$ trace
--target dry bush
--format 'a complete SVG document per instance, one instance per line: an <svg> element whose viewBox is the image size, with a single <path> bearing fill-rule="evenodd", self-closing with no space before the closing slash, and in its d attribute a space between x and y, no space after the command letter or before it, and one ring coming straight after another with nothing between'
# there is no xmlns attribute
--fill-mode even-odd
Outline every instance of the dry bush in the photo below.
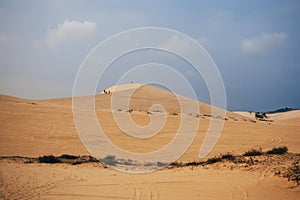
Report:
<svg viewBox="0 0 300 200"><path fill-rule="evenodd" d="M275 147L265 153L269 154L284 154L288 152L288 148L286 146L282 146L280 147Z"/></svg>
<svg viewBox="0 0 300 200"><path fill-rule="evenodd" d="M263 154L262 150L260 149L252 149L248 151L247 151L242 155L244 156L259 156Z"/></svg>

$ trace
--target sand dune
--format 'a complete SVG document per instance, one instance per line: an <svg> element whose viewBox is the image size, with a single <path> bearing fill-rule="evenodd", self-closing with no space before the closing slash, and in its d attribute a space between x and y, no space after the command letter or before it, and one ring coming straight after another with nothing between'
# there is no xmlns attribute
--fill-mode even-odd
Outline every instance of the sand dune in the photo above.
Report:
<svg viewBox="0 0 300 200"><path fill-rule="evenodd" d="M277 113L267 114L268 120L278 121L279 120L288 120L290 119L295 120L296 118L300 118L300 110L294 110L286 112L281 112ZM255 119L255 112L250 112L240 111L236 111L238 112L234 112L234 113L250 118Z"/></svg>
<svg viewBox="0 0 300 200"><path fill-rule="evenodd" d="M0 198L61 199L81 198L98 199L256 199L299 199L299 187L291 188L291 184L285 179L274 176L274 172L260 169L250 171L238 169L223 168L219 165L206 168L199 167L195 168L164 169L154 173L135 175L118 172L112 169L105 169L95 164L87 164L72 166L64 164L49 165L45 164L27 164L2 160L0 164ZM95 110L99 122L110 140L124 149L133 152L150 152L166 145L174 136L178 128L182 114L191 121L200 120L200 124L195 138L190 148L179 158L178 162L186 162L198 160L199 150L212 117L210 105L199 102L199 110L188 110L189 102L194 100L182 97L187 112L182 113L176 96L170 92L152 86L132 84L135 86L110 87L111 94L95 94ZM79 139L73 120L72 109L72 98L66 98L43 100L29 100L0 95L0 117L1 121L0 130L0 156L23 156L36 157L46 155L59 155L63 154L78 155L90 155ZM300 116L300 111L293 111L271 115L272 122L257 121L250 114L226 112L225 125L221 136L209 157L228 152L235 154L240 154L252 148L260 148L266 150L276 146L287 145L290 152L300 153ZM163 104L166 117L166 124L158 134L146 140L130 137L120 130L114 120L113 113L121 116L129 114L138 125L147 125L150 121L149 115L159 118L161 114L157 108L150 107L154 104ZM111 97L117 92L120 102L129 96L129 92L137 87L139 87L130 98L129 105L130 113L125 106L111 107Z"/></svg>
<svg viewBox="0 0 300 200"><path fill-rule="evenodd" d="M107 92L118 92L128 90L136 89L144 85L142 84L136 83L132 83L130 84L126 84L113 86L106 89ZM101 94L105 93L103 92L105 91L101 92Z"/></svg>

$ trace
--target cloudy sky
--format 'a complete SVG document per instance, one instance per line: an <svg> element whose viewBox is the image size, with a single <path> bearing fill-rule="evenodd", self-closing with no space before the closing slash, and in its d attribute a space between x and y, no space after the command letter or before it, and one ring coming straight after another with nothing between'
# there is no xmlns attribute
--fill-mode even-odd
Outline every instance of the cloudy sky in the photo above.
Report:
<svg viewBox="0 0 300 200"><path fill-rule="evenodd" d="M286 106L300 109L300 31L299 27L300 11L300 2L296 0L269 0L261 1L257 0L225 1L120 1L55 1L29 1L0 0L0 93L31 99L41 99L71 96L76 73L87 54L99 43L112 35L132 28L152 26L174 29L188 35L203 45L218 66L224 81L226 91L229 110L271 110ZM199 100L210 102L203 89L201 80L182 62L179 71L186 74L199 96ZM179 65L180 61L175 61L174 65Z"/></svg>

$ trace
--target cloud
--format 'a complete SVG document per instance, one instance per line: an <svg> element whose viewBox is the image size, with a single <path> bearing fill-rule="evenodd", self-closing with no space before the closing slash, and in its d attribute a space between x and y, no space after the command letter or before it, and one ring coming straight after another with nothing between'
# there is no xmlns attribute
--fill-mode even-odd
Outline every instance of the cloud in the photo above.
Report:
<svg viewBox="0 0 300 200"><path fill-rule="evenodd" d="M58 23L56 28L49 31L45 39L45 42L48 47L53 48L57 47L61 44L71 42L77 40L84 39L92 35L97 29L97 24L93 22L85 21L84 22L74 21L65 20L62 24Z"/></svg>
<svg viewBox="0 0 300 200"><path fill-rule="evenodd" d="M42 99L49 98L66 97L72 95L72 90L73 84L63 84L60 82L52 82L54 80L41 77L37 77L36 75L13 74L9 74L5 73L5 76L0 77L0 83L1 87L0 89L0 93L3 94L29 99Z"/></svg>
<svg viewBox="0 0 300 200"><path fill-rule="evenodd" d="M11 35L1 35L0 33L0 47L3 46L1 47L5 46L5 47L13 45L16 43L17 39L15 36Z"/></svg>
<svg viewBox="0 0 300 200"><path fill-rule="evenodd" d="M4 44L4 43L8 42L8 37L3 35L0 35L0 44Z"/></svg>
<svg viewBox="0 0 300 200"><path fill-rule="evenodd" d="M242 42L242 51L247 54L256 54L265 52L273 48L282 46L287 38L287 34L283 33L275 32L273 33L262 33L258 36L257 37L244 39Z"/></svg>
<svg viewBox="0 0 300 200"><path fill-rule="evenodd" d="M169 38L165 41L164 40L160 46L161 48L171 50L182 53L182 54L186 53L190 53L191 49L193 45L190 40L186 38L179 35L175 35Z"/></svg>

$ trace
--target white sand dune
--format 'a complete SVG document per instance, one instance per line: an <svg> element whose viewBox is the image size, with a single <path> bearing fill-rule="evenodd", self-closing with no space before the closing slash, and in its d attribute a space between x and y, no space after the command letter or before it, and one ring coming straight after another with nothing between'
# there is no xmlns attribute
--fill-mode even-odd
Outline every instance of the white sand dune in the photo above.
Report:
<svg viewBox="0 0 300 200"><path fill-rule="evenodd" d="M75 166L63 164L56 165L38 164L27 164L0 160L0 198L17 199L119 199L202 199L299 199L299 188L291 188L286 179L275 177L271 168L259 169L251 171L236 169L223 169L219 166L208 168L198 167L191 170L190 168L166 169L154 173L135 175L118 172L112 169L104 169L96 164L86 164ZM176 133L180 123L180 117L184 114L192 120L200 120L200 125L195 138L191 146L178 160L184 162L198 160L199 149L202 143L211 119L211 106L202 102L198 102L200 110L190 110L186 113L182 113L175 95L168 91L151 86L135 84L108 88L112 94L96 94L95 99L95 108L99 122L110 140L117 145L126 150L134 152L149 152L160 148L169 143ZM73 120L71 98L52 99L35 101L0 95L0 156L23 156L36 157L46 155L59 155L63 154L78 155L89 155L79 138ZM273 122L263 122L254 120L252 116L241 113L234 113L226 111L225 125L221 136L209 157L228 152L240 154L252 148L260 148L266 150L276 146L287 145L290 152L300 152L300 111L294 111L272 115ZM111 112L111 98L115 93L119 93L120 101L128 96L128 91L138 88L130 98L129 107L132 111L130 115L136 124L146 125L150 122L149 113L153 104L163 104L167 116L165 125L158 134L148 139L133 138L122 132L115 123L112 112L122 115L128 113L125 106L121 105ZM190 99L184 98L184 106L188 106ZM158 113L152 112L159 117Z"/></svg>
<svg viewBox="0 0 300 200"><path fill-rule="evenodd" d="M127 90L136 89L142 86L143 86L143 84L137 83L131 83L129 84L125 84L113 86L106 89L106 91L115 92L117 92ZM105 92L103 91L100 93L102 94Z"/></svg>
<svg viewBox="0 0 300 200"><path fill-rule="evenodd" d="M291 119L300 118L300 110L295 110L286 112L278 113L270 114L267 116L271 118L269 119L276 120L287 120Z"/></svg>
<svg viewBox="0 0 300 200"><path fill-rule="evenodd" d="M300 110L293 110L291 111L285 112L281 112L277 113L267 114L268 120L275 120L273 121L284 120L300 118ZM255 119L255 112L238 111L234 112L234 113L250 118Z"/></svg>

